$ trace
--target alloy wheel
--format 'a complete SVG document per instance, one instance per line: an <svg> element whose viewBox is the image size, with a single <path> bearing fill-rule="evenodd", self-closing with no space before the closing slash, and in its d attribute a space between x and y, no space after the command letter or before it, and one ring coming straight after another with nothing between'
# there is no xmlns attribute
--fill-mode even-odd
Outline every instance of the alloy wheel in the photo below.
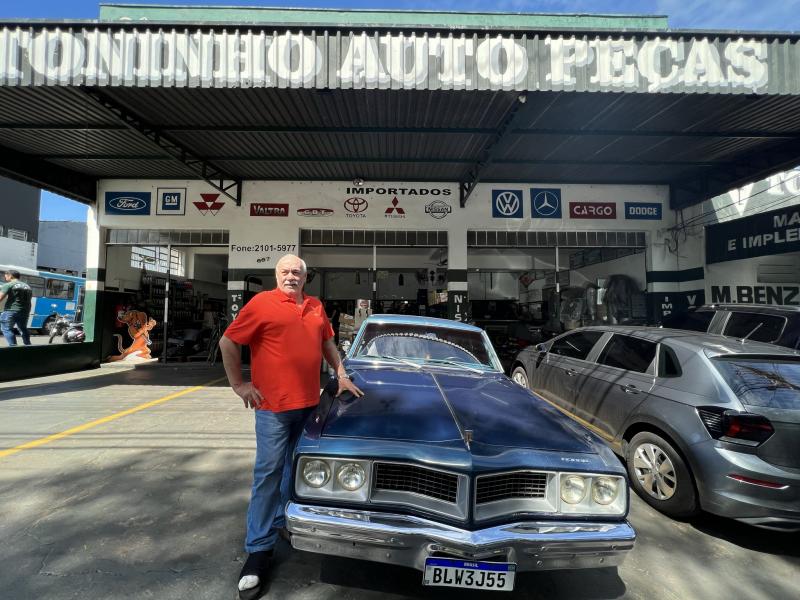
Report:
<svg viewBox="0 0 800 600"><path fill-rule="evenodd" d="M639 484L646 493L658 500L668 500L674 495L677 488L677 479L673 463L663 449L653 443L645 443L637 447L635 451L633 465Z"/></svg>
<svg viewBox="0 0 800 600"><path fill-rule="evenodd" d="M528 388L528 381L525 373L520 369L516 369L513 373L511 378L513 382L521 386L521 387Z"/></svg>

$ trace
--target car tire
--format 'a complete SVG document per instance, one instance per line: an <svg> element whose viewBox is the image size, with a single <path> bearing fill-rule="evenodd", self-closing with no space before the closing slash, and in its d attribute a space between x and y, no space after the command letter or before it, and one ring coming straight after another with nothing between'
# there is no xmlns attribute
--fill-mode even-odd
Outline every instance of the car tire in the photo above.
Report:
<svg viewBox="0 0 800 600"><path fill-rule="evenodd" d="M685 519L694 515L699 511L699 505L696 488L690 471L684 460L668 441L654 433L646 431L635 435L627 446L625 454L626 464L632 487L642 499L655 509L673 518Z"/></svg>
<svg viewBox="0 0 800 600"><path fill-rule="evenodd" d="M511 380L515 383L525 388L529 388L529 383L525 369L521 366L518 366L513 369L511 376Z"/></svg>

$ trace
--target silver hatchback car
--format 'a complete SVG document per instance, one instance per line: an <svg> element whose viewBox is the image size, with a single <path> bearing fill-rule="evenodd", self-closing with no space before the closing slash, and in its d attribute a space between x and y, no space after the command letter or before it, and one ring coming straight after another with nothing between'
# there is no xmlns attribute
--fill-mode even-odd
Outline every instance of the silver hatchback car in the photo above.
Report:
<svg viewBox="0 0 800 600"><path fill-rule="evenodd" d="M701 509L759 526L787 531L800 531L800 353L773 345L704 333L656 328L616 327L582 327L520 352L512 366L512 380L530 389L605 439L626 462L632 486L643 499L658 510L677 519L691 516Z"/></svg>

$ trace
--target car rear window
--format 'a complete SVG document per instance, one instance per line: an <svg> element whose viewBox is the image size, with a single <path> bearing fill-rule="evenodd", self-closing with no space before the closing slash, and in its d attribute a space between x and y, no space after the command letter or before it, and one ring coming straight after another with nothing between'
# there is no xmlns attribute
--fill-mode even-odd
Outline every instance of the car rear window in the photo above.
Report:
<svg viewBox="0 0 800 600"><path fill-rule="evenodd" d="M739 338L746 338L751 340L771 343L776 341L780 336L786 323L786 317L765 314L738 312L733 312L725 325L723 335Z"/></svg>
<svg viewBox="0 0 800 600"><path fill-rule="evenodd" d="M602 336L604 332L598 331L582 331L569 334L554 341L550 349L550 353L582 360L586 359L589 353L595 344Z"/></svg>
<svg viewBox="0 0 800 600"><path fill-rule="evenodd" d="M656 343L625 335L615 334L604 348L598 360L600 364L643 373L647 371L655 356L657 345Z"/></svg>
<svg viewBox="0 0 800 600"><path fill-rule="evenodd" d="M729 357L720 357L712 361L730 388L744 405L772 408L800 410L800 360L759 359L749 359Z"/></svg>

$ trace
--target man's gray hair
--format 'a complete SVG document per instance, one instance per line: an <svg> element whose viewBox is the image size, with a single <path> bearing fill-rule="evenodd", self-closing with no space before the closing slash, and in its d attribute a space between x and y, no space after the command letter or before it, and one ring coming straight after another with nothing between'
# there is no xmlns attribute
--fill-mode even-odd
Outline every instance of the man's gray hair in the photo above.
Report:
<svg viewBox="0 0 800 600"><path fill-rule="evenodd" d="M275 266L275 272L277 277L278 271L278 266L286 259L295 259L299 261L301 265L302 271L304 274L307 273L307 266L304 260L297 256L292 254L286 254L280 258L277 262Z"/></svg>

